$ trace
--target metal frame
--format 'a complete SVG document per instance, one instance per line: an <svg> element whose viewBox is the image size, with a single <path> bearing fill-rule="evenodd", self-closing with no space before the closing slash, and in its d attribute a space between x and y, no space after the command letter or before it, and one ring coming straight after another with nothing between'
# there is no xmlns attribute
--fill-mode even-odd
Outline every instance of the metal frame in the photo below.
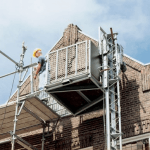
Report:
<svg viewBox="0 0 150 150"><path fill-rule="evenodd" d="M20 92L21 84L22 81L21 78L23 70L23 60L25 53L26 49L27 50L25 46L24 47L24 42L22 46L23 52L20 57L20 63L19 67L20 65L19 70L19 82L17 90L18 88L17 92L18 90L17 95L16 110L15 111L14 126L14 127L13 131L11 135L12 135L12 148L10 149L14 150L15 148L15 141L16 137L15 139L16 127L18 118L17 120L18 113L19 101Z"/></svg>
<svg viewBox="0 0 150 150"><path fill-rule="evenodd" d="M86 66L85 71L88 72L87 74L89 78L96 86L96 89L100 89L105 95L106 107L106 120L107 142L107 150L114 149L118 149L117 142L119 139L120 150L122 150L122 142L121 121L120 100L119 78L120 68L120 64L121 66L123 59L122 61L123 50L122 46L117 44L117 37L118 33L113 33L112 28L111 29L111 34L107 34L100 26L99 31L99 52L102 57L103 64L100 67L100 71L102 71L100 76L103 80L103 85L102 85L90 74L91 72L91 42L90 40L87 46L87 40L86 43L86 57L85 61ZM61 81L56 79L54 83L53 81L49 86L45 87L47 88L47 92L53 95L56 99L56 101L58 97L53 93L61 92L65 92L76 91L83 98L88 102L87 106L82 107L82 108L75 113L71 112L72 114L77 115L93 105L97 101L91 102L90 102L88 98L82 93L83 88L79 87L73 88L64 87ZM77 45L84 42L85 41L66 47L67 50L67 48L76 45L76 49L75 70L75 76L71 77L68 77L68 81L70 81L64 86L69 85L74 83L88 79L86 76L87 75L83 76L83 74L78 77L77 73L77 69L78 49ZM63 102L59 99L57 102L62 104L65 108L69 110ZM84 90L90 90L95 89L95 87L92 87L88 89L87 88ZM89 58L87 56L87 51L89 47ZM65 49L66 48L63 48L58 50L57 49L57 53L61 50ZM88 59L89 59L89 64L86 63ZM65 72L67 68L67 61L66 63L66 67ZM66 72L65 74L65 78L67 78ZM88 65L89 65L88 71L87 68ZM66 53L66 57L67 59L67 55ZM117 88L117 92L115 91Z"/></svg>
<svg viewBox="0 0 150 150"><path fill-rule="evenodd" d="M17 98L15 112L14 122L14 126L13 131L10 131L11 137L11 150L14 150L15 148L15 141L22 146L27 149L32 150L30 149L39 150L21 138L16 135L16 128L18 119L17 118L20 114L23 108L26 112L28 112L29 113L38 120L40 121L43 126L43 130L42 143L42 150L44 150L44 148L45 134L44 134L47 123L45 122L31 111L24 106L25 102L26 101L20 101L20 89L23 81L27 73L29 67L30 68L31 66L31 94L27 96L24 96L27 98L28 96L35 95L35 93L33 93L33 78L32 71L33 71L32 67L38 64L36 63L32 64L32 58L31 61L31 65L25 66L24 68L23 64L24 65L23 61L25 53L27 49L28 48L24 46L24 42L23 41L22 48L22 54L20 56L20 62L18 63L16 62L4 53L1 50L0 53L2 54L7 58L17 65L18 66L18 70L14 72L1 76L0 78L2 78L15 73L19 72L19 83L17 87ZM24 70L26 70L23 76L22 78L22 72L23 74ZM19 108L20 106L20 110Z"/></svg>
<svg viewBox="0 0 150 150"><path fill-rule="evenodd" d="M62 78L59 79L57 78L58 74L58 63L59 51L64 50L66 50L66 54L65 58L66 56L65 71L65 78L64 76L63 80L66 79L67 79L68 75L68 68L67 70L68 66L68 48L75 47L73 46L77 47L75 49L76 60L75 58L75 74L73 75L77 75L77 73L78 67L77 69L78 61L78 45L85 43L86 47L84 48L86 48L85 53L86 54L85 57L85 71L87 74L87 64L88 66L87 61L88 59L90 60L89 58L90 58L91 55L88 56L90 57L88 58L87 57L87 43L89 42L85 41L83 41L66 47L64 48L59 49L53 52L48 53L47 55L52 55L50 54L56 53L56 69L55 76L55 80L52 81L52 83L53 83L59 80L62 80ZM49 74L51 73L47 72L47 77L51 75ZM48 61L48 65L50 65L49 63ZM51 83L51 81L48 82Z"/></svg>
<svg viewBox="0 0 150 150"><path fill-rule="evenodd" d="M93 101L92 101L83 94L82 91L89 90L98 90L98 89L103 91L102 86L101 88L99 84L96 80L91 74L90 77L86 78L79 79L82 81L88 79L90 79L93 83L95 85L91 85L90 87L83 86L71 87L72 88L68 87L60 86L60 88L59 89L55 89L53 90L50 88L49 88L45 91L47 92L53 96L56 100L58 103L59 104L66 108L66 110L70 112L73 115L75 116L79 114L85 110L93 106L94 105L95 105L104 99L103 97L100 97L96 99ZM64 92L72 92L70 91L75 91L86 101L87 101L88 104L84 106L80 109L78 110L74 113L71 111L69 110L71 109L67 106L66 105L66 104L61 101L61 99L56 96L55 93ZM74 82L73 83L79 82L78 80ZM52 91L49 91L50 90Z"/></svg>
<svg viewBox="0 0 150 150"><path fill-rule="evenodd" d="M121 124L121 120L120 101L119 76L120 70L120 66L122 62L121 58L119 58L119 57L121 53L119 50L119 47L117 41L117 33L114 33L114 35L111 28L111 36L108 40L108 35L100 26L99 31L99 41L100 53L102 57L103 63L102 69L104 70L103 76L103 87L105 91L106 111L106 134L107 146L107 150L111 150L111 149L115 150L119 149L122 150L122 139ZM115 91L115 83L118 83L116 84L117 94ZM119 143L119 148L117 143L117 142ZM116 42L115 43L115 44L112 43Z"/></svg>
<svg viewBox="0 0 150 150"><path fill-rule="evenodd" d="M29 150L38 150L38 149L26 141L16 135L11 132L10 133L11 135L15 137L17 143L24 147L25 148L27 148Z"/></svg>

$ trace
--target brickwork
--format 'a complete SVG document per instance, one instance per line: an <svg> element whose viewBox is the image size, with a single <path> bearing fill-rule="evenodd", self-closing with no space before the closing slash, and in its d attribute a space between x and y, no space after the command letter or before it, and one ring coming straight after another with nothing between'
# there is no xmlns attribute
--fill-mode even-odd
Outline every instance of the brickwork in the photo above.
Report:
<svg viewBox="0 0 150 150"><path fill-rule="evenodd" d="M23 96L28 94L31 93L31 83L30 74L26 80L25 80L21 86L20 92L20 96ZM38 90L39 79L38 75L36 79L37 80L33 80L33 86L34 84L33 88L35 92L36 91ZM13 94L9 101L10 102L15 101L17 98L17 90L14 94L14 96ZM34 72L33 73L34 75Z"/></svg>
<svg viewBox="0 0 150 150"><path fill-rule="evenodd" d="M56 51L54 50L60 49L67 46L78 43L79 42L81 42L86 40L90 40L96 45L94 46L98 46L98 41L95 40L88 36L87 36L84 34L82 32L79 28L78 26L72 24L68 25L68 26L63 33L63 36L62 37L57 43L51 50L51 52Z"/></svg>
<svg viewBox="0 0 150 150"><path fill-rule="evenodd" d="M149 90L150 90L150 65L146 65L141 71L141 76L142 74L141 78L142 76L142 86L143 92Z"/></svg>
<svg viewBox="0 0 150 150"><path fill-rule="evenodd" d="M30 75L22 85L20 91L20 95L22 96L27 94L30 93L31 89L30 79ZM14 95L10 98L9 102L14 101L16 100L17 96L17 90Z"/></svg>
<svg viewBox="0 0 150 150"><path fill-rule="evenodd" d="M143 141L137 141L139 142L135 142L133 143L127 144L123 146L123 150L149 150L149 145L145 143L141 142Z"/></svg>
<svg viewBox="0 0 150 150"><path fill-rule="evenodd" d="M99 149L103 150L104 148L104 141L101 137L105 136L103 130L101 130L103 127L102 119L103 111L97 111L91 113L76 117L68 117L64 118L58 122L58 124L54 131L52 135L46 138L45 145L45 150L51 149L52 150L66 150L64 149L71 150L75 150L93 146L93 150ZM41 147L41 140L42 134L40 133L35 133L34 131L34 134L29 136L24 137L24 139L36 147L40 149ZM7 144L0 145L2 150L10 150L11 145L7 143ZM15 149L22 150L24 150L23 148L21 149L21 148L17 143ZM39 132L39 130L36 131Z"/></svg>
<svg viewBox="0 0 150 150"><path fill-rule="evenodd" d="M122 124L123 138L126 138L150 132L150 91L149 87L144 89L143 86L145 86L149 80L145 80L145 76L144 78L142 73L141 75L141 70L145 69L145 66L131 59L124 55L124 61L127 65L127 71L120 74L121 82L120 80L121 98L121 108ZM81 149L92 146L93 150L103 150L105 146L104 137L103 117L103 113L102 109L97 111L93 112L76 117L66 117L60 120L55 130L51 136L46 138L45 146L45 150L74 150ZM86 40L91 40L98 47L98 42L91 38L83 34L77 26L69 25L67 29L64 32L63 36L53 48L51 51L54 51L60 48L79 42ZM36 130L38 131L31 132L24 135L24 139L35 146L40 149L41 148L41 144L42 130ZM124 145L122 150L139 149L147 150L148 144L140 144L141 141L136 141L136 142ZM24 89L23 94L27 94L30 90L29 89L30 83L28 78L21 88ZM5 150L10 150L10 143L0 144L0 149ZM16 149L25 150L16 143ZM148 78L149 73L143 74ZM15 95L9 100L11 101L14 99ZM26 89L28 86L28 90Z"/></svg>
<svg viewBox="0 0 150 150"><path fill-rule="evenodd" d="M141 134L145 133L150 132L150 108L149 110L150 104L150 93L149 91L145 92L143 92L143 84L141 70L145 67L140 64L139 63L132 60L130 58L124 57L124 62L126 62L127 66L127 70L126 72L121 74L121 106L122 124L122 128L123 134L124 132L123 138L125 138Z"/></svg>

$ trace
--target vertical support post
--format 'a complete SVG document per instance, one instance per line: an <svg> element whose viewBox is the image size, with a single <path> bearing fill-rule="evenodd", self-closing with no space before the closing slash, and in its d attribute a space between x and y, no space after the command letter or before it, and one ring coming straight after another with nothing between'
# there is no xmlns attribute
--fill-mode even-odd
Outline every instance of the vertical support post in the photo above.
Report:
<svg viewBox="0 0 150 150"><path fill-rule="evenodd" d="M18 118L17 120L18 113L19 101L20 92L21 84L22 81L21 78L23 70L23 60L26 49L25 45L24 47L24 41L22 47L23 51L20 57L19 73L19 81L18 88L17 92L18 90L17 94L17 98L16 107L14 121L14 127L12 137L12 146L11 150L15 150L15 139L16 127Z"/></svg>
<svg viewBox="0 0 150 150"><path fill-rule="evenodd" d="M47 54L46 57L46 85L48 85L48 81L49 71L49 67L48 62L49 64L48 60L49 62L49 54Z"/></svg>
<svg viewBox="0 0 150 150"><path fill-rule="evenodd" d="M119 79L120 65L118 57L118 53L117 40L117 36L115 33L115 46L116 58L116 62L117 76L117 88L118 102L118 113L119 117L118 115L119 121L119 131L120 135L119 138L120 150L122 150L122 136L121 132L122 134L121 127L121 113L120 98L120 92Z"/></svg>
<svg viewBox="0 0 150 150"><path fill-rule="evenodd" d="M20 83L21 79L21 76L22 72L20 72L19 75L19 82L17 90L17 100L15 113L14 124L14 126L12 138L12 150L16 149L15 148L15 139L16 127L18 119L17 118L18 111L19 101L20 90L20 86L21 82Z"/></svg>
<svg viewBox="0 0 150 150"><path fill-rule="evenodd" d="M103 78L103 86L105 89L106 106L106 126L107 142L107 150L111 150L111 143L110 139L111 141L110 128L110 109L109 105L110 107L109 94L109 87L108 82L109 78L108 75L108 71L104 71ZM104 33L105 39L103 42L104 45L102 45L104 49L102 50L102 54L104 54L103 61L103 66L104 70L107 70L108 68L108 63L107 48L107 35L105 34Z"/></svg>
<svg viewBox="0 0 150 150"><path fill-rule="evenodd" d="M110 117L109 113L110 115L109 106L109 91L108 87L105 91L106 103L106 132L107 136L106 134L107 140L107 150L111 150L111 146L110 135Z"/></svg>
<svg viewBox="0 0 150 150"><path fill-rule="evenodd" d="M121 59L120 61L118 57L119 57L117 39L117 34L115 34L112 33L112 29L111 28L112 40L115 39L115 53L112 46L111 48L107 41L107 35L105 31L100 27L99 38L99 42L100 54L102 55L103 65L102 64L104 72L103 73L103 87L105 90L106 110L106 122L107 150L111 150L112 149L116 150L118 149L117 144L117 139L118 141L120 146L120 150L122 150L122 143L121 124L121 117L120 102L119 75L120 71L120 67ZM109 86L110 84L110 78L113 81L117 80L117 93L116 93L114 85ZM110 111L111 109L111 113L110 115ZM114 35L116 36L113 38ZM109 50L109 54L108 52ZM117 96L117 100L116 98ZM119 126L119 130L118 128ZM119 141L118 139L119 137Z"/></svg>
<svg viewBox="0 0 150 150"><path fill-rule="evenodd" d="M58 52L57 50L56 59L56 69L55 80L57 80L58 70Z"/></svg>
<svg viewBox="0 0 150 150"><path fill-rule="evenodd" d="M111 93L110 91L110 95L111 107L110 105L111 111L111 126L113 129L111 133L111 134L115 134L116 132L116 115L115 108L116 110L115 105L116 107L115 102L115 90L114 85L110 87ZM111 67L110 75L110 79L113 79L113 69L112 71L113 66L113 62L111 60L110 63L110 69ZM117 143L116 142L112 137L112 146L115 147ZM109 59L112 60L113 60L113 55L112 52Z"/></svg>
<svg viewBox="0 0 150 150"><path fill-rule="evenodd" d="M111 145L110 142L111 144L110 139L110 113L109 104L110 106L109 99L109 94L108 79L108 71L105 71L104 74L104 81L103 79L104 83L105 91L106 107L106 132L107 136L106 134L107 138L107 150L110 150L111 149ZM104 57L104 69L107 69L108 61L106 54Z"/></svg>
<svg viewBox="0 0 150 150"><path fill-rule="evenodd" d="M91 73L91 41L89 39L89 73Z"/></svg>
<svg viewBox="0 0 150 150"><path fill-rule="evenodd" d="M101 27L98 28L99 38L99 54L102 55L102 51L101 53L102 50L101 45Z"/></svg>
<svg viewBox="0 0 150 150"><path fill-rule="evenodd" d="M85 62L86 60L85 65L86 69L85 70L87 73L87 39L85 43L86 46L85 47L86 57Z"/></svg>
<svg viewBox="0 0 150 150"><path fill-rule="evenodd" d="M111 126L113 129L111 133L111 134L115 134L116 132L116 113L112 110L115 110L115 98L114 93L111 93L111 97L110 95L111 99L110 97L111 101ZM113 138L112 140L112 146L115 147L117 143L116 142ZM115 91L114 87L113 85L110 89L111 91Z"/></svg>
<svg viewBox="0 0 150 150"><path fill-rule="evenodd" d="M110 97L111 105L110 103L111 115L111 122L110 120L111 124L111 128L114 129L109 133L114 134L116 133L116 114L115 109L116 111L115 95L115 87L114 85L110 87ZM109 62L110 70L111 68L109 75L111 76L108 78L114 80L114 76L113 61L112 62L114 54L113 52L113 48L111 46L110 50L111 52L108 56L110 61ZM116 139L115 141L112 137L112 147L116 147L117 144ZM112 41L113 43L113 40Z"/></svg>
<svg viewBox="0 0 150 150"><path fill-rule="evenodd" d="M66 59L65 72L65 78L67 78L68 66L68 48L66 48Z"/></svg>
<svg viewBox="0 0 150 150"><path fill-rule="evenodd" d="M149 150L150 150L150 136L148 139L148 146Z"/></svg>
<svg viewBox="0 0 150 150"><path fill-rule="evenodd" d="M75 76L77 73L77 67L78 61L77 63L78 59L78 44L76 44L76 54L75 67Z"/></svg>
<svg viewBox="0 0 150 150"><path fill-rule="evenodd" d="M44 150L45 137L45 130L46 126L47 125L43 124L43 128L42 141L41 139L42 143L42 147L41 150Z"/></svg>
<svg viewBox="0 0 150 150"><path fill-rule="evenodd" d="M31 92L32 94L34 90L33 89L33 67L31 67L30 70L30 74L31 74L30 78L31 82ZM32 56L31 58L31 65L32 63Z"/></svg>

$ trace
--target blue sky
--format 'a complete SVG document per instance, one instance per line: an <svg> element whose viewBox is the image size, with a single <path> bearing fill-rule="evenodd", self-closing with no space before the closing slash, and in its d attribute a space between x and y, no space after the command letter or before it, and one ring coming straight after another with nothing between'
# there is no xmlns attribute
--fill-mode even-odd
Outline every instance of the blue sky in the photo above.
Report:
<svg viewBox="0 0 150 150"><path fill-rule="evenodd" d="M150 35L150 0L104 0L54 0L25 0L27 1L19 0L6 0L4 1L0 1L0 49L11 57L18 62L20 58L22 42L25 41L25 44L28 48L25 55L25 65L29 64L31 59L33 50L38 47L42 48L44 54L51 49L63 34L64 29L71 23L78 25L81 30L85 33L97 39L98 39L98 27L101 26L108 33L110 33L110 27L112 27L114 32L119 32L118 41L124 48L124 53L144 63L150 63L150 41L149 43ZM13 75L2 79L0 79L0 104L4 103L8 100L10 92ZM6 74L15 70L15 65L6 58L0 54L0 76ZM15 81L13 92L15 91L17 86L18 80L18 76L17 74ZM33 61L37 61L34 58Z"/></svg>

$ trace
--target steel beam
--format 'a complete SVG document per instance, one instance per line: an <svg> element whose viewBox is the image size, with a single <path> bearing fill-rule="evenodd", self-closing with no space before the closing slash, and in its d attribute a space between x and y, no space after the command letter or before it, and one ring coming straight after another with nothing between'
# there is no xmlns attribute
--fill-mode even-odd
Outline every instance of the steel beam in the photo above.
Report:
<svg viewBox="0 0 150 150"><path fill-rule="evenodd" d="M78 110L76 112L74 115L75 116L87 109L98 103L103 100L103 96L99 97L99 98L84 106Z"/></svg>
<svg viewBox="0 0 150 150"><path fill-rule="evenodd" d="M18 113L18 117L19 116L21 112L23 107L24 107L25 101L23 101L21 105L20 109Z"/></svg>
<svg viewBox="0 0 150 150"><path fill-rule="evenodd" d="M0 77L1 78L14 74L20 71L18 70L16 71L11 73L1 76Z"/></svg>
<svg viewBox="0 0 150 150"><path fill-rule="evenodd" d="M15 137L15 139L16 139L23 143L21 146L25 145L24 144L30 148L32 148L34 150L38 150L38 149L23 139L19 137L11 132L10 133L11 135ZM20 144L21 144L21 143L20 142Z"/></svg>
<svg viewBox="0 0 150 150"><path fill-rule="evenodd" d="M55 91L47 91L45 92L52 93L56 93L69 92L74 92L83 91L87 91L98 90L102 90L100 89L96 87L97 88L93 88L83 89L76 89L78 90L75 89L69 90Z"/></svg>
<svg viewBox="0 0 150 150"><path fill-rule="evenodd" d="M46 91L48 91L50 93L58 92L62 92L65 91L63 92L67 91L65 92L72 91L80 91L87 90L96 89L100 89L94 85L90 85L88 86L69 86L71 87L67 86L65 87L66 86L62 87L58 88L59 89L51 90L47 89Z"/></svg>
<svg viewBox="0 0 150 150"><path fill-rule="evenodd" d="M31 115L42 123L44 123L44 121L31 111L24 106L23 109Z"/></svg>
<svg viewBox="0 0 150 150"><path fill-rule="evenodd" d="M19 66L19 63L18 63L11 58L3 52L0 50L0 53L7 58L18 66Z"/></svg>
<svg viewBox="0 0 150 150"><path fill-rule="evenodd" d="M80 91L77 91L78 94L89 103L92 101L87 97Z"/></svg>
<svg viewBox="0 0 150 150"><path fill-rule="evenodd" d="M23 67L23 69L26 69L37 65L37 63L34 63Z"/></svg>
<svg viewBox="0 0 150 150"><path fill-rule="evenodd" d="M54 94L52 92L51 94L55 99L58 103L59 104L66 108L67 112L68 111L73 115L74 114L68 106L65 106L67 105L63 102L61 102L63 101Z"/></svg>

